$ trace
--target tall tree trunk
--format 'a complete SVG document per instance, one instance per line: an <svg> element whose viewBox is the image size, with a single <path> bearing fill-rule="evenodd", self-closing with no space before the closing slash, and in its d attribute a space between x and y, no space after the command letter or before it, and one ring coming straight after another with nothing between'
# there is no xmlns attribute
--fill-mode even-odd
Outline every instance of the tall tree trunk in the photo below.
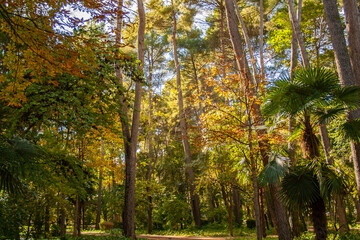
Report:
<svg viewBox="0 0 360 240"><path fill-rule="evenodd" d="M263 38L264 24L263 0L260 0L260 8L259 6L260 14L260 18L259 41L259 45L260 51L259 49L260 54L259 59L260 57L260 65L261 79L265 79L265 68L264 63L263 48L264 42Z"/></svg>
<svg viewBox="0 0 360 240"><path fill-rule="evenodd" d="M151 234L152 232L152 202L151 189L150 189L152 173L154 161L153 138L153 118L152 89L152 77L153 61L153 57L151 52L151 56L149 58L149 100L148 98L149 106L149 125L148 138L149 144L148 163L146 177L147 184L146 188L148 205L147 213L148 221L148 233Z"/></svg>
<svg viewBox="0 0 360 240"><path fill-rule="evenodd" d="M259 193L260 209L261 218L262 234L263 238L266 238L267 234L266 236L266 229L265 214L263 198L263 189L261 188L259 188Z"/></svg>
<svg viewBox="0 0 360 240"><path fill-rule="evenodd" d="M298 44L300 48L301 57L302 57L303 64L305 67L309 67L310 63L308 56L303 38L301 34L300 22L298 20L295 13L295 9L293 0L288 0L289 15L292 28L292 29L295 34Z"/></svg>
<svg viewBox="0 0 360 240"><path fill-rule="evenodd" d="M233 191L233 209L235 220L236 223L240 226L242 223L242 211L241 196L240 191L236 188L234 187L232 191Z"/></svg>
<svg viewBox="0 0 360 240"><path fill-rule="evenodd" d="M96 216L96 220L95 229L100 229L99 222L100 224L101 212L101 208L102 190L102 166L99 171L99 176L98 191L97 208ZM101 159L103 163L105 160L105 149L102 137L101 140Z"/></svg>
<svg viewBox="0 0 360 240"><path fill-rule="evenodd" d="M80 205L80 199L78 194L76 197L75 208L74 219L74 223L73 236L75 237L79 237L81 235L80 228L81 219L80 212L81 214Z"/></svg>
<svg viewBox="0 0 360 240"><path fill-rule="evenodd" d="M316 235L315 240L326 240L327 238L327 225L326 212L324 200L320 198L311 204L312 213L311 216L314 226L314 231Z"/></svg>
<svg viewBox="0 0 360 240"><path fill-rule="evenodd" d="M237 2L238 1L234 0L233 1L237 15L237 17L240 23L243 33L246 45L247 45L248 50L250 57L250 61L252 65L254 74L253 79L255 79L256 83L259 83L258 72L256 62L257 62L255 57L254 56L254 51L248 34L247 31L246 27L238 7Z"/></svg>
<svg viewBox="0 0 360 240"><path fill-rule="evenodd" d="M336 0L323 0L324 10L325 10L326 20L328 25L334 51L337 68L341 84L344 86L352 86L356 84L355 78L351 64L349 55L339 14ZM354 167L356 179L358 194L358 202L360 199L360 143L358 142L351 141L352 158L354 163ZM360 113L359 109L353 110L355 111L350 111L347 115L347 119L351 121L360 118Z"/></svg>
<svg viewBox="0 0 360 240"><path fill-rule="evenodd" d="M224 27L224 9L223 0L221 0L220 3L219 10L220 8L220 40L221 50L223 61L223 77L227 76L226 75L226 67L225 67L227 63L227 55L225 49L225 44Z"/></svg>
<svg viewBox="0 0 360 240"><path fill-rule="evenodd" d="M345 14L347 34L348 38L349 52L350 59L355 79L355 84L360 86L360 60L359 62L360 56L360 18L359 9L357 5L357 0L343 0L343 5Z"/></svg>
<svg viewBox="0 0 360 240"><path fill-rule="evenodd" d="M241 75L245 81L245 85L251 85L255 83L254 79L252 78L246 57L246 55L242 47L242 40L240 34L238 30L234 5L232 0L225 0L225 5L229 32L235 54L238 67ZM284 209L284 210L275 209L274 212L278 212L285 213L285 215L277 215L277 218L282 218L277 220L277 224L285 224L285 226L278 226L278 229L284 230L284 232L279 232L279 239L290 239L291 235L284 206L280 201L278 204L273 205ZM266 165L268 160L268 143L265 141L261 141L259 144L262 160L263 158L263 164ZM254 113L254 119L253 121L260 125L263 123L260 107L261 106L255 105L253 109L251 109ZM271 192L275 189L270 189L271 196L273 197L273 201L279 200L274 196L278 193L274 192ZM263 131L259 131L256 133L260 136L264 136L266 133ZM252 97L255 96L251 89L248 94ZM257 183L253 183L257 188ZM258 193L256 193L257 197L258 200Z"/></svg>
<svg viewBox="0 0 360 240"><path fill-rule="evenodd" d="M131 126L131 133L129 123L127 120L128 110L126 107L127 104L121 96L120 101L123 107L122 108L121 119L125 153L125 194L123 214L123 230L126 237L136 239L135 230L135 194L136 160L136 153L140 122L141 102L141 96L142 88L140 80L137 80L135 84L135 92L134 109L132 113L133 114ZM138 30L138 58L141 63L139 67L142 71L144 63L144 48L145 26L145 14L144 5L142 0L138 0L139 27ZM117 40L117 44L120 45L121 34L122 8L122 1L119 1L118 9ZM118 66L116 73L121 85L123 85L121 72Z"/></svg>
<svg viewBox="0 0 360 240"><path fill-rule="evenodd" d="M60 231L60 237L61 239L65 236L66 232L66 228L65 221L66 219L65 210L63 206L61 206L60 211L59 221Z"/></svg>
<svg viewBox="0 0 360 240"><path fill-rule="evenodd" d="M99 230L100 229L99 222L100 224L101 210L101 206L102 190L102 171L100 168L99 172L99 176L98 191L97 208L96 216L96 220L95 229ZM103 155L102 156L103 158Z"/></svg>
<svg viewBox="0 0 360 240"><path fill-rule="evenodd" d="M193 169L191 165L192 160L191 153L186 124L183 103L183 97L181 84L180 65L177 54L177 38L176 40L177 24L175 10L175 6L172 0L172 7L173 5L172 16L173 23L172 38L173 52L176 71L176 75L178 96L179 117L183 146L184 148L187 173L189 181L190 189L191 206L194 220L196 226L201 227L200 203L199 196L195 192L195 177Z"/></svg>

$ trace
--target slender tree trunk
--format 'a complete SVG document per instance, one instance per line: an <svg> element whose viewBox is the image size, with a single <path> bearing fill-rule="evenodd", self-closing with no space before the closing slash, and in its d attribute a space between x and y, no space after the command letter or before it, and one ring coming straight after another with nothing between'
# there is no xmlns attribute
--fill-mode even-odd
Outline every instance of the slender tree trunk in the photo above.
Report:
<svg viewBox="0 0 360 240"><path fill-rule="evenodd" d="M262 188L259 188L259 192L260 208L261 218L262 234L263 238L266 238L267 234L266 236L266 230L265 226L266 228L265 217L265 213L263 199L263 192Z"/></svg>
<svg viewBox="0 0 360 240"><path fill-rule="evenodd" d="M331 155L331 149L330 140L328 134L327 126L324 124L320 124L319 129L323 147L324 148L324 152L327 164L331 164L332 165L334 164L334 160L332 156Z"/></svg>
<svg viewBox="0 0 360 240"><path fill-rule="evenodd" d="M238 67L239 67L240 73L244 80L245 84L253 85L255 82L251 75L246 56L242 47L242 40L240 34L238 30L234 5L232 0L225 0L225 5L227 17L229 32L235 54ZM283 219L277 219L277 224L286 224L286 226L280 227L278 225L278 230L283 230L286 232L279 232L279 239L286 239L290 239L291 237L289 226L287 219L285 208L281 202L273 205L284 209L284 211L277 209L273 212L278 212L285 213L285 215L276 215ZM260 141L259 145L264 165L266 165L268 160L268 143L265 141ZM250 110L254 112L254 119L253 121L260 125L263 123L260 106L256 105ZM270 191L274 201L279 200L274 195L278 194L271 189ZM262 131L258 131L257 134L260 136L264 136L266 132ZM252 97L255 96L251 89L248 94ZM253 183L256 184L256 188L258 183ZM286 236L285 238L281 237ZM258 200L258 192L257 195Z"/></svg>
<svg viewBox="0 0 360 240"><path fill-rule="evenodd" d="M234 5L232 0L225 0L225 6L227 19L227 23L231 40L233 48L235 53L236 61L238 67L241 75L243 76L245 81L251 84L255 83L255 82L250 72L245 52L242 46L242 42L243 42L240 34L238 30L238 26L237 19L235 12Z"/></svg>
<svg viewBox="0 0 360 240"><path fill-rule="evenodd" d="M201 226L200 203L199 196L195 192L195 184L194 186L195 177L193 169L191 165L192 160L191 153L186 124L183 103L183 97L181 84L180 65L177 54L177 42L176 38L177 26L175 11L175 6L172 0L173 11L172 12L173 27L172 34L172 40L174 59L176 71L176 75L178 96L179 117L183 146L184 148L187 173L189 181L190 189L191 206L194 219L195 225L199 227Z"/></svg>
<svg viewBox="0 0 360 240"><path fill-rule="evenodd" d="M265 68L264 63L263 48L264 42L263 38L264 24L264 17L263 4L263 0L260 0L260 18L259 41L259 45L260 51L259 49L260 55L260 63L261 79L265 79Z"/></svg>
<svg viewBox="0 0 360 240"><path fill-rule="evenodd" d="M96 220L95 229L100 229L99 222L100 224L101 212L101 208L102 190L102 166L99 171L99 175L98 192L97 210L96 216ZM105 150L103 140L101 137L101 159L103 163L105 160Z"/></svg>
<svg viewBox="0 0 360 240"><path fill-rule="evenodd" d="M336 0L323 0L324 9L325 11L326 19L331 37L334 51L337 68L341 84L344 86L352 86L356 84L355 78L351 64L349 55L339 14ZM356 179L358 194L358 202L360 199L360 143L358 142L351 141L352 158L354 163L354 167ZM356 110L348 112L347 119L351 121L356 120L360 117L360 112L358 108Z"/></svg>
<svg viewBox="0 0 360 240"><path fill-rule="evenodd" d="M234 187L232 191L233 191L233 209L235 220L236 223L239 224L239 227L242 223L242 211L241 196L240 191Z"/></svg>
<svg viewBox="0 0 360 240"><path fill-rule="evenodd" d="M303 38L301 34L301 31L300 24L297 18L295 13L295 9L293 0L288 0L289 15L292 28L292 29L295 34L298 44L300 48L301 57L302 57L303 64L305 67L309 67L309 62L310 64L306 50L305 44Z"/></svg>
<svg viewBox="0 0 360 240"><path fill-rule="evenodd" d="M61 206L59 219L60 233L60 238L64 237L66 233L66 229L65 220L66 220L65 209L62 207Z"/></svg>
<svg viewBox="0 0 360 240"><path fill-rule="evenodd" d="M99 176L98 191L97 208L96 216L96 220L95 229L99 230L100 229L99 222L100 224L101 210L101 205L102 189L102 171L100 168L99 172ZM103 155L102 156L103 158Z"/></svg>
<svg viewBox="0 0 360 240"><path fill-rule="evenodd" d="M81 233L80 232L80 223L81 219L80 214L80 199L78 195L76 197L75 207L74 222L73 236L75 237L79 237Z"/></svg>
<svg viewBox="0 0 360 240"><path fill-rule="evenodd" d="M135 84L135 94L134 107L131 128L131 133L129 124L127 120L128 111L126 107L127 104L121 96L120 101L123 107L121 115L122 115L121 119L123 132L125 155L125 194L123 216L123 230L126 237L136 239L135 230L135 197L136 163L136 153L140 122L141 100L141 96L142 88L140 80L137 80ZM143 70L144 58L144 48L145 26L145 12L143 2L142 0L138 0L139 25L138 32L138 58L141 62L140 69ZM122 1L119 1L118 13L117 36L117 44L120 45L121 34L122 10ZM118 67L116 74L122 86L122 76L119 68Z"/></svg>
<svg viewBox="0 0 360 240"><path fill-rule="evenodd" d="M219 10L220 8L220 40L221 50L223 61L223 77L227 76L226 75L226 69L225 65L227 64L227 55L225 49L225 45L224 28L224 18L225 20L224 13L224 9L223 0L221 0L220 3Z"/></svg>
<svg viewBox="0 0 360 240"><path fill-rule="evenodd" d="M152 232L152 199L150 186L151 182L152 171L154 162L153 137L153 118L152 89L152 76L153 62L153 58L152 53L149 60L149 100L148 98L149 104L149 127L148 136L149 146L148 163L146 177L147 184L146 188L148 204L147 214L148 216L148 233L151 234Z"/></svg>
<svg viewBox="0 0 360 240"><path fill-rule="evenodd" d="M314 226L314 231L316 235L315 240L326 240L327 238L327 225L326 212L324 200L320 198L312 204L311 205L312 212L311 216Z"/></svg>
<svg viewBox="0 0 360 240"><path fill-rule="evenodd" d="M253 76L256 82L259 83L258 72L256 64L256 59L254 56L254 51L252 47L250 39L244 22L238 7L237 2L238 1L234 0L233 1L237 15L237 17L240 23L243 33L248 50L250 57L250 61L252 65L253 69L254 76Z"/></svg>

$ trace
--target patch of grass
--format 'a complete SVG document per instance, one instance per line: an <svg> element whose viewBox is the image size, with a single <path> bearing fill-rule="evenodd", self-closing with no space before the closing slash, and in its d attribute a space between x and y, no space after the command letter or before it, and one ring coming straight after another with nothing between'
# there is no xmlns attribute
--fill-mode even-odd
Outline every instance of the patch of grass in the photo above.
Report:
<svg viewBox="0 0 360 240"><path fill-rule="evenodd" d="M155 235L181 236L192 236L215 237L230 237L230 233L229 230L228 225L224 224L214 223L209 224L205 225L200 228L193 226L186 229L178 230L161 230L153 231L154 236ZM252 239L253 235L256 240L256 229L249 229L244 226L238 227L235 225L233 228L233 234L236 239ZM273 229L269 229L271 230L267 230L267 234L270 235L274 234ZM137 232L140 234L146 234L145 230L141 230Z"/></svg>

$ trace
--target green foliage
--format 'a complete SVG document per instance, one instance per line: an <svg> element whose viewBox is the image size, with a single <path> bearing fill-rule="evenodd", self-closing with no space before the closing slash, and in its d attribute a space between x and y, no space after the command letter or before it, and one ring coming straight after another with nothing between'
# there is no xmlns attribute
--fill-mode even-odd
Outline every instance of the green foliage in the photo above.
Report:
<svg viewBox="0 0 360 240"><path fill-rule="evenodd" d="M1 221L0 228L0 239L20 239L20 235L23 218L26 216L26 212L22 208L18 206L16 199L13 198L8 195L1 193L0 194L0 223Z"/></svg>
<svg viewBox="0 0 360 240"><path fill-rule="evenodd" d="M318 163L316 160L306 165L295 166L285 175L281 184L282 189L281 194L283 201L290 207L307 207L316 201L320 198L329 199L332 193L339 193L345 189L344 182L342 178L332 167L322 163Z"/></svg>
<svg viewBox="0 0 360 240"><path fill-rule="evenodd" d="M283 160L278 156L274 155L272 159L263 169L260 173L258 178L259 180L259 184L263 185L261 186L276 184L276 183L280 183L281 180L285 175L288 170L288 168L284 160Z"/></svg>
<svg viewBox="0 0 360 240"><path fill-rule="evenodd" d="M162 214L164 217L165 224L168 228L177 230L181 229L185 227L191 223L191 213L189 207L189 205L184 201L180 199L174 198L176 199L169 200L163 203L163 204L161 208Z"/></svg>
<svg viewBox="0 0 360 240"><path fill-rule="evenodd" d="M246 223L247 228L252 229L256 227L256 221L253 219L248 219L247 218Z"/></svg>

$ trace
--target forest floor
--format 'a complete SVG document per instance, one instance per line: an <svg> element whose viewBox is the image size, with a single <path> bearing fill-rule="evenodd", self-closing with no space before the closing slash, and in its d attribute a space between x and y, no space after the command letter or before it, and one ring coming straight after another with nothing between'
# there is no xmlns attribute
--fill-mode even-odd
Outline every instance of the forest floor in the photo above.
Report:
<svg viewBox="0 0 360 240"><path fill-rule="evenodd" d="M252 239L254 238L253 234L250 234L246 236L236 236L232 237L228 236L220 237L216 237L196 236L186 236L166 235L156 235L142 234L138 234L135 236L139 239L158 240L217 240L246 239ZM114 236L114 234L99 232L88 232L84 231L83 233L82 231L82 236L95 236L99 237L104 236ZM267 235L266 239L275 239L279 236L275 235Z"/></svg>

